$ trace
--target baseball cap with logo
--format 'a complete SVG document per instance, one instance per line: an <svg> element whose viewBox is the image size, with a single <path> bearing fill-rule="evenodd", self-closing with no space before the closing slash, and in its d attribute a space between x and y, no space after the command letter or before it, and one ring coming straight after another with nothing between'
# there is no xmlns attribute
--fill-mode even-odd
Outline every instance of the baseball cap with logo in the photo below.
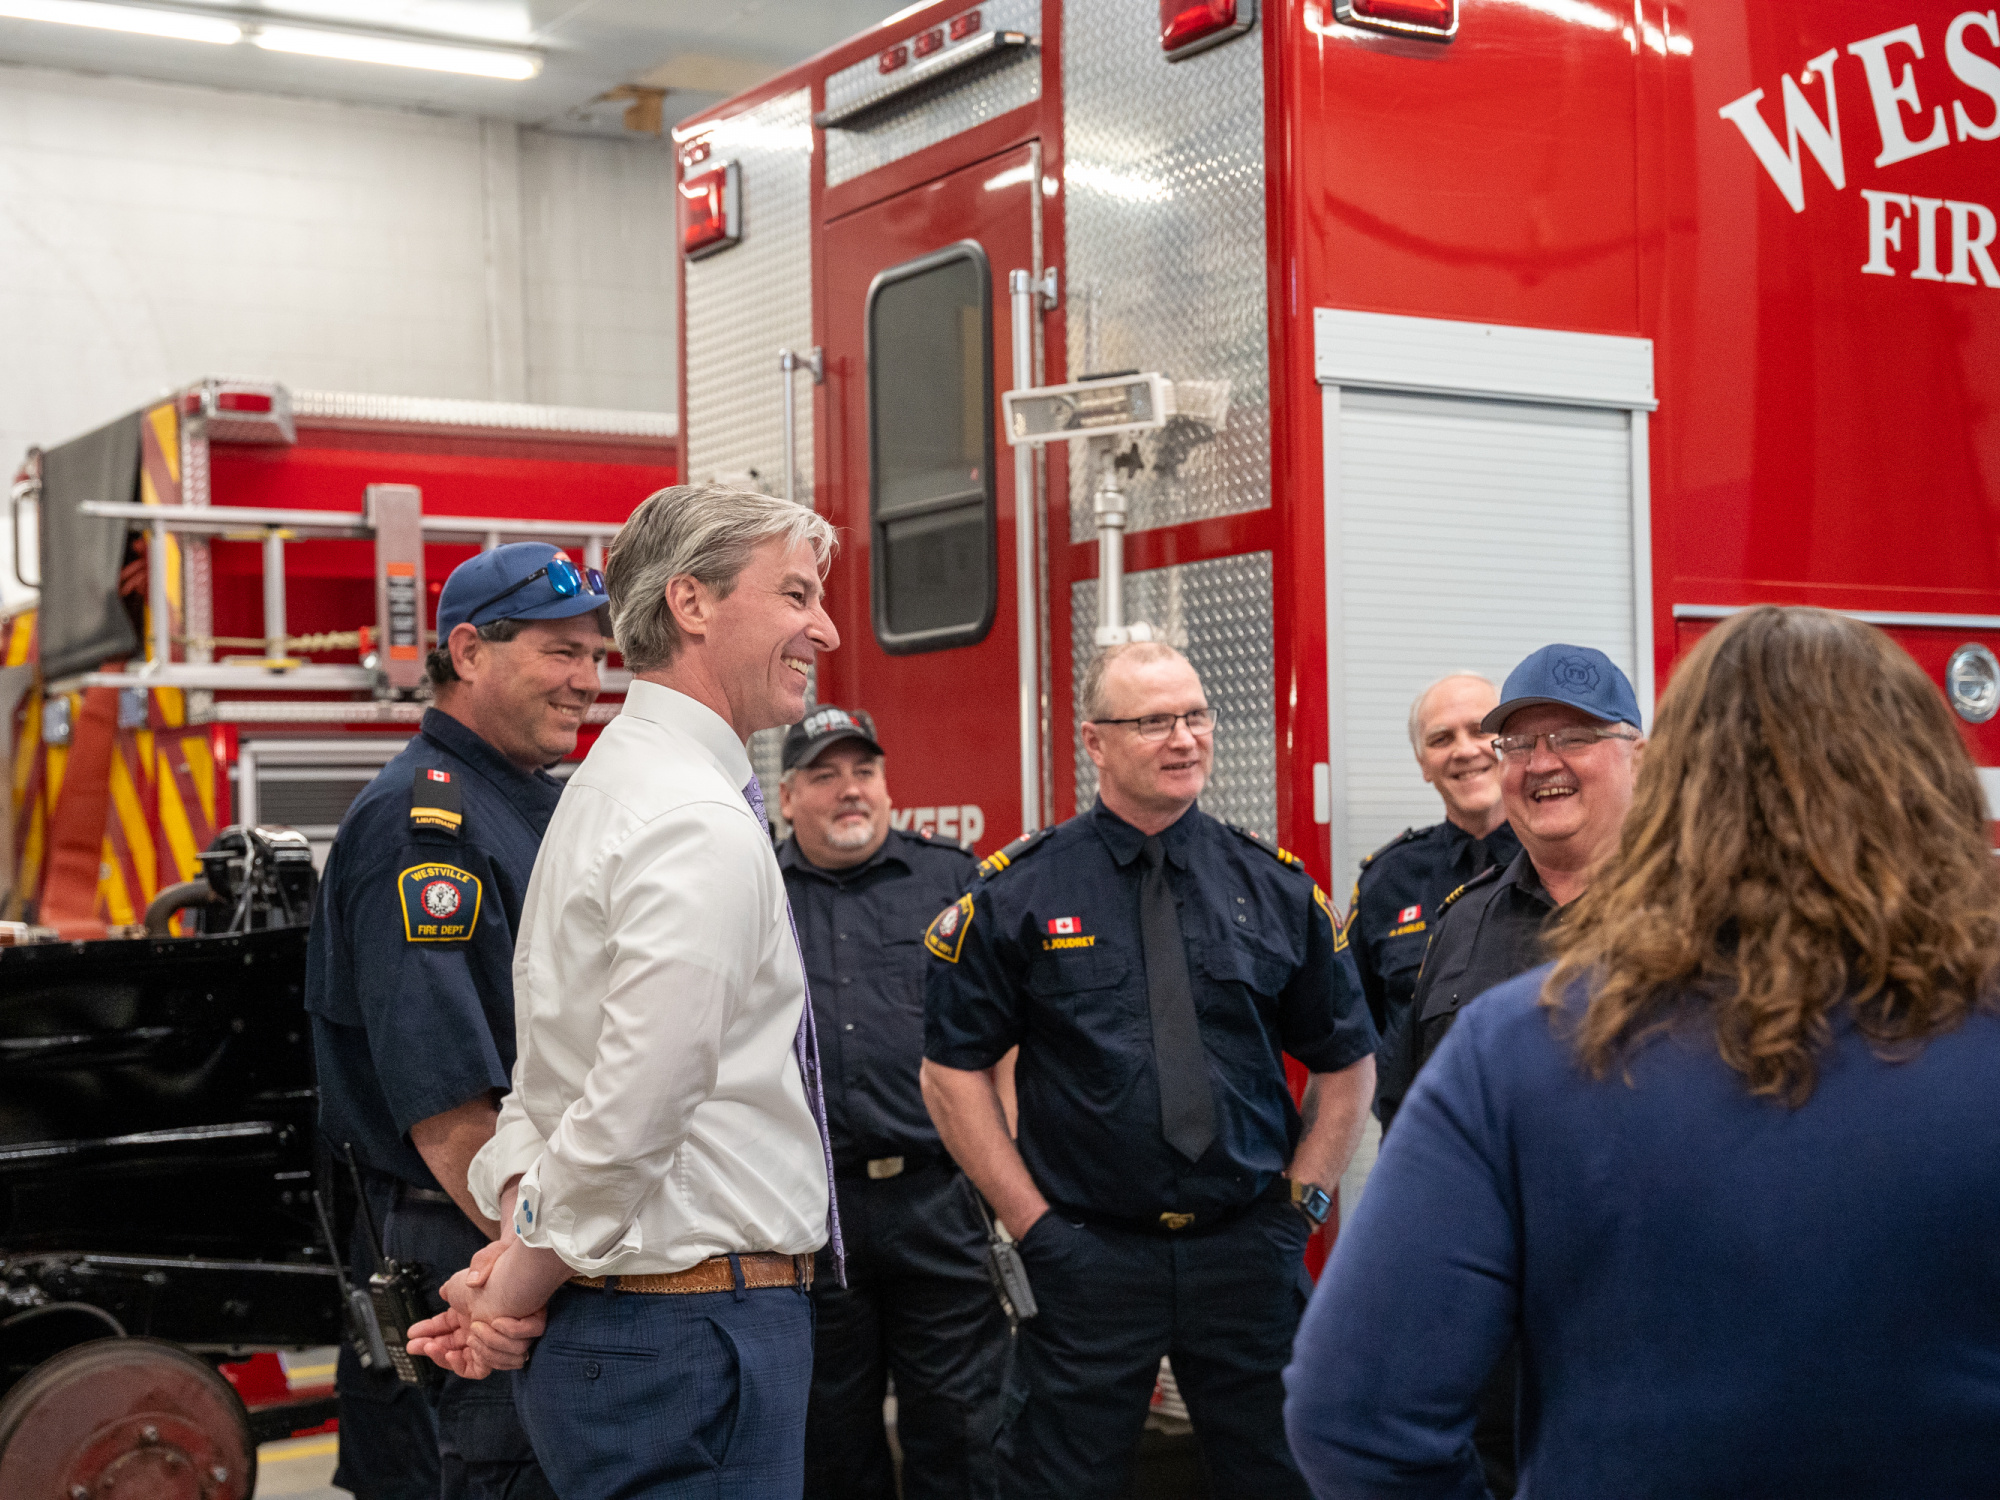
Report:
<svg viewBox="0 0 2000 1500"><path fill-rule="evenodd" d="M460 623L483 625L502 619L565 619L606 606L609 602L598 570L581 568L560 549L544 542L519 542L486 550L453 569L440 594L437 610L437 631L441 642Z"/></svg>
<svg viewBox="0 0 2000 1500"><path fill-rule="evenodd" d="M782 771L789 772L816 759L828 746L842 739L857 739L878 755L883 754L872 718L863 710L848 711L833 705L819 705L789 730L784 742L781 761Z"/></svg>
<svg viewBox="0 0 2000 1500"><path fill-rule="evenodd" d="M1606 654L1593 648L1559 643L1546 646L1530 654L1507 675L1500 704L1486 715L1479 726L1483 732L1500 733L1507 719L1518 710L1540 704L1566 705L1606 722L1620 722L1642 729L1639 705L1628 677Z"/></svg>

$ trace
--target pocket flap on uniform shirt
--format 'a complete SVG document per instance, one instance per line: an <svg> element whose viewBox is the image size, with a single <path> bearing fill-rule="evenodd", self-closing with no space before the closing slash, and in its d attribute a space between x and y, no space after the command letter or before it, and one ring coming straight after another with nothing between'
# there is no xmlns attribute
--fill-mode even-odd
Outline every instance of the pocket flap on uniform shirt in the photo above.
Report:
<svg viewBox="0 0 2000 1500"><path fill-rule="evenodd" d="M1121 954L1095 947L1044 952L1027 969L1026 988L1040 997L1112 987L1123 982L1128 972L1128 962Z"/></svg>
<svg viewBox="0 0 2000 1500"><path fill-rule="evenodd" d="M1287 960L1255 944L1239 939L1225 939L1203 945L1200 958L1202 968L1214 979L1242 983L1263 994L1274 995L1282 989L1290 975L1292 966Z"/></svg>

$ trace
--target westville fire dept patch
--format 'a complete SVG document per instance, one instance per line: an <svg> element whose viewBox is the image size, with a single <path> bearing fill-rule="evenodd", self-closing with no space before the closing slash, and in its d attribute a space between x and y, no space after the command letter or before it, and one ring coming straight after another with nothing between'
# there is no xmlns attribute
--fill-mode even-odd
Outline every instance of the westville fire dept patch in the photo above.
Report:
<svg viewBox="0 0 2000 1500"><path fill-rule="evenodd" d="M478 917L482 892L481 880L468 872L446 863L420 864L401 871L398 882L406 939L411 942L462 942L472 938Z"/></svg>
<svg viewBox="0 0 2000 1500"><path fill-rule="evenodd" d="M937 915L925 931L924 944L929 952L949 962L957 963L973 916L973 897L966 895Z"/></svg>

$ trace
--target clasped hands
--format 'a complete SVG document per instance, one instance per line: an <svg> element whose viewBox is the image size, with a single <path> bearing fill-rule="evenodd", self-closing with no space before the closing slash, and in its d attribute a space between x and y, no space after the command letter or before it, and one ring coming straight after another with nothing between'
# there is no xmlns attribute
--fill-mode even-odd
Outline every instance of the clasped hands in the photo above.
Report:
<svg viewBox="0 0 2000 1500"><path fill-rule="evenodd" d="M445 1312L413 1325L408 1331L408 1353L423 1356L467 1379L482 1379L496 1371L525 1367L532 1344L546 1329L546 1307L509 1307L502 1291L489 1285L499 1261L516 1242L511 1231L477 1251L470 1264L445 1283L440 1293L448 1304Z"/></svg>

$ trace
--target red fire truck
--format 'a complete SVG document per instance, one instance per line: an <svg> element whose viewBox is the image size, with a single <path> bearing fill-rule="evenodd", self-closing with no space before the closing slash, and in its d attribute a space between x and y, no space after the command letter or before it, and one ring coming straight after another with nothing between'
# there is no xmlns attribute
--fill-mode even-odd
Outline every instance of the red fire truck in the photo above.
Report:
<svg viewBox="0 0 2000 1500"><path fill-rule="evenodd" d="M0 1494L171 1493L244 1500L255 1486L255 1443L317 1425L332 1416L332 1357L349 1291L328 1256L350 1200L314 1145L315 1093L301 994L313 872L351 799L403 746L424 709L417 693L444 577L482 545L546 538L591 565L634 504L678 476L673 416L468 401L397 399L210 379L27 459L13 492L17 569L40 594L34 610L0 622L0 756L11 760L9 863L0 880L0 1408ZM592 709L585 743L616 708L622 673L606 673L611 694ZM32 515L40 545L23 549Z"/></svg>
<svg viewBox="0 0 2000 1500"><path fill-rule="evenodd" d="M844 646L820 665L819 695L874 712L891 751L899 814L989 847L1089 804L1093 770L1078 745L1072 682L1093 645L1145 632L1185 647L1220 712L1211 811L1274 835L1342 891L1363 854L1438 809L1411 766L1403 716L1419 687L1455 668L1500 674L1549 639L1596 644L1629 669L1644 701L1708 623L1753 602L1816 603L1878 622L1939 678L1981 763L2000 767L2000 245L2000 19L1958 0L985 0L939 0L912 8L677 130L684 279L684 448L693 480L755 475L825 512L846 538L828 587Z"/></svg>
<svg viewBox="0 0 2000 1500"><path fill-rule="evenodd" d="M673 415L306 391L265 383L207 379L62 445L31 451L14 486L13 519L17 575L40 592L39 606L0 625L0 707L12 717L11 888L3 915L85 938L139 925L157 895L196 876L196 858L223 825L268 822L301 828L321 857L348 802L403 744L423 711L416 698L439 590L451 568L483 546L543 537L593 562L634 504L678 476ZM615 697L592 710L593 726L616 710Z"/></svg>

